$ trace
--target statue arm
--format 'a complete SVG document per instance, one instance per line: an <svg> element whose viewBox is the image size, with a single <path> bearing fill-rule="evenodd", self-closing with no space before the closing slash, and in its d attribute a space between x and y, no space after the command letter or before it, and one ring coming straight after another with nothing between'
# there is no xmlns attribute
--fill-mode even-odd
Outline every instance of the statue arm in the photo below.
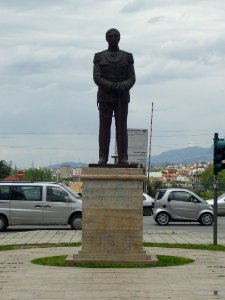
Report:
<svg viewBox="0 0 225 300"><path fill-rule="evenodd" d="M129 69L128 78L128 79L122 82L126 87L127 90L130 90L133 86L134 85L136 80L135 75L134 67L132 64Z"/></svg>
<svg viewBox="0 0 225 300"><path fill-rule="evenodd" d="M113 83L110 81L104 78L99 64L100 56L97 54L95 54L94 60L93 77L94 81L96 84L96 85L105 90L110 91Z"/></svg>
<svg viewBox="0 0 225 300"><path fill-rule="evenodd" d="M133 55L129 53L128 56L128 61L129 65L128 72L128 79L122 82L125 85L127 90L130 90L133 86L136 80L135 74L134 65Z"/></svg>

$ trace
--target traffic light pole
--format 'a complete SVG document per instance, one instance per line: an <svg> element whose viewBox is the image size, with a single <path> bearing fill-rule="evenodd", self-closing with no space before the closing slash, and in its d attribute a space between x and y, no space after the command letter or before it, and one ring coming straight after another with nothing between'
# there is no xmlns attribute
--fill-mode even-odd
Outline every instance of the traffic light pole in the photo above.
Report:
<svg viewBox="0 0 225 300"><path fill-rule="evenodd" d="M216 245L217 245L217 206L218 190L218 174L215 174L214 177L214 215L213 232L213 244Z"/></svg>

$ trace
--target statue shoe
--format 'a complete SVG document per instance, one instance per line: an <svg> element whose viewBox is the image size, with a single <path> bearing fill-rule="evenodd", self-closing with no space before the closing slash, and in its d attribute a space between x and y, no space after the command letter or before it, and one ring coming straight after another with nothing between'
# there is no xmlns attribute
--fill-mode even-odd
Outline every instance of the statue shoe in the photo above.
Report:
<svg viewBox="0 0 225 300"><path fill-rule="evenodd" d="M119 164L128 164L128 159L126 158L121 158L119 162Z"/></svg>
<svg viewBox="0 0 225 300"><path fill-rule="evenodd" d="M106 164L107 163L107 159L103 158L99 158L98 164Z"/></svg>

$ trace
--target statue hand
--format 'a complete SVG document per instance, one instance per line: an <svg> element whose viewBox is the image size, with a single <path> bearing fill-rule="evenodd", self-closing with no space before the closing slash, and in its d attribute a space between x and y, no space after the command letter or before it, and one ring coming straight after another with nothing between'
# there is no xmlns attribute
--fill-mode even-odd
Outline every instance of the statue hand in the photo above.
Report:
<svg viewBox="0 0 225 300"><path fill-rule="evenodd" d="M118 83L113 83L111 87L111 88L113 91L117 91L118 87Z"/></svg>
<svg viewBox="0 0 225 300"><path fill-rule="evenodd" d="M113 83L112 86L112 90L113 90L118 93L123 93L126 89L126 88L125 84L121 83Z"/></svg>
<svg viewBox="0 0 225 300"><path fill-rule="evenodd" d="M124 83L119 83L119 87L120 93L123 93L126 89L126 87Z"/></svg>

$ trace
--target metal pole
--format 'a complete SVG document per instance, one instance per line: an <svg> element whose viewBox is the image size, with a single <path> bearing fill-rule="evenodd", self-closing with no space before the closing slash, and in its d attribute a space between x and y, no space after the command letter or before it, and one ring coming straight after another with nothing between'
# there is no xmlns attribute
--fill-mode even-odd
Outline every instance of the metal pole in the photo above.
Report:
<svg viewBox="0 0 225 300"><path fill-rule="evenodd" d="M149 147L149 152L148 167L148 174L147 179L148 177L148 183L149 181L150 165L151 157L151 151L152 135L152 129L153 113L153 107L154 103L152 101L152 106L151 117L150 132Z"/></svg>
<svg viewBox="0 0 225 300"><path fill-rule="evenodd" d="M213 244L216 245L217 245L217 206L218 190L218 174L215 174L214 177L214 215L213 232Z"/></svg>

